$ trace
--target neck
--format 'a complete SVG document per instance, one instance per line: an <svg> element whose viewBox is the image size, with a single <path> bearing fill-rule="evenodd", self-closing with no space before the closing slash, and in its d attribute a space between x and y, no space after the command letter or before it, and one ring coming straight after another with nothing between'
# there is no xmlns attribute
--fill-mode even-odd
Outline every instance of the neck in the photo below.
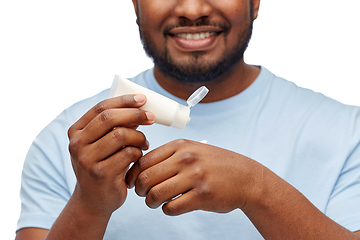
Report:
<svg viewBox="0 0 360 240"><path fill-rule="evenodd" d="M219 78L208 82L198 83L186 83L175 80L163 74L159 70L155 64L154 73L155 77L158 82L165 90L178 97L185 100L198 88L204 85L210 90L208 94L201 102L206 103L218 101L231 97L238 94L243 91L252 84L260 72L260 68L250 65L246 64L242 59L232 70Z"/></svg>

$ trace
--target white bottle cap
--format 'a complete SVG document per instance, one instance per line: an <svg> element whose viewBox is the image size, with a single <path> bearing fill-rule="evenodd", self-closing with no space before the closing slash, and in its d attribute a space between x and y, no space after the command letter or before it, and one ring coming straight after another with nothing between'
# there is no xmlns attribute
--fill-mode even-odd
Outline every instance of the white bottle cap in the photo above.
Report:
<svg viewBox="0 0 360 240"><path fill-rule="evenodd" d="M194 106L200 102L207 94L210 91L204 86L202 86L193 93L187 100L188 106L185 106L181 104L178 105L178 108L174 118L174 120L171 126L176 128L183 129L185 126L190 120L190 107Z"/></svg>
<svg viewBox="0 0 360 240"><path fill-rule="evenodd" d="M187 99L188 107L190 107L194 106L200 102L207 94L210 91L204 86L203 86L198 89Z"/></svg>

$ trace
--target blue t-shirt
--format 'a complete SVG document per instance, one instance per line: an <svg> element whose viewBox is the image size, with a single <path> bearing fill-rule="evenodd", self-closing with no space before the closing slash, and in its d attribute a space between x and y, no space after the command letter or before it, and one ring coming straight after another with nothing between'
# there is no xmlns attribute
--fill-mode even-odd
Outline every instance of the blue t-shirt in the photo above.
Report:
<svg viewBox="0 0 360 240"><path fill-rule="evenodd" d="M138 129L145 134L150 143L151 150L175 139L183 138L198 141L207 140L208 144L234 151L260 162L296 188L303 194L318 208L335 221L352 231L360 230L360 149L359 145L360 135L360 112L358 107L345 105L310 90L301 88L290 82L276 76L262 67L259 76L247 89L235 96L218 102L198 104L191 109L191 121L181 130L160 125L142 126ZM109 90L106 90L91 98L78 102L63 112L41 132L32 145L26 158L23 171L21 193L22 207L17 229L28 227L50 228L70 197L75 187L76 179L72 169L68 148L67 129L88 110L97 103L107 98ZM143 198L137 196L133 189L128 191L128 197L124 205L114 212L108 225L104 239L264 239L240 209L226 214L197 211L174 217L163 215L161 208L154 210L147 207ZM185 101L165 91L154 79L153 68L135 77L133 81L185 105Z"/></svg>

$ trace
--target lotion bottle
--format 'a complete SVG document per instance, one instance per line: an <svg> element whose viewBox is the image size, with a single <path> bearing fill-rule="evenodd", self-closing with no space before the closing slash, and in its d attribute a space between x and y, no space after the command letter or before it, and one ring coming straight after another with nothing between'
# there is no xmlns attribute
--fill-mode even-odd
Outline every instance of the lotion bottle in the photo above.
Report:
<svg viewBox="0 0 360 240"><path fill-rule="evenodd" d="M185 106L177 102L162 95L137 84L128 80L115 75L115 77L109 94L109 98L123 95L128 94L136 94L140 93L146 95L147 101L144 106L141 107L143 110L151 112L155 115L155 123L173 127L180 129L183 129L190 120L190 107L194 106L202 100L207 94L209 90L204 86L201 87L194 92L187 100L188 106Z"/></svg>

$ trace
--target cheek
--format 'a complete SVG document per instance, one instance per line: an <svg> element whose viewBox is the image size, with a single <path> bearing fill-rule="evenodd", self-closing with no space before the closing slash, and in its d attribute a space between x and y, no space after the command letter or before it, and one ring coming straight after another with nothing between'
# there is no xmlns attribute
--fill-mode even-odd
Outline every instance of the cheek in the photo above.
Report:
<svg viewBox="0 0 360 240"><path fill-rule="evenodd" d="M250 15L251 8L250 1L246 0L230 0L225 2L221 1L214 1L213 5L217 10L222 17L230 26L230 30L226 36L225 39L227 47L231 49L239 44L239 42L242 42L240 38L242 37L243 33L247 32L251 23L251 13Z"/></svg>
<svg viewBox="0 0 360 240"><path fill-rule="evenodd" d="M168 21L169 17L171 14L177 0L140 0L139 2L138 15L139 13L140 24L142 32L146 32L146 35L151 38L154 44L158 47L162 47L164 43L165 39L163 35L163 27L165 22Z"/></svg>
<svg viewBox="0 0 360 240"><path fill-rule="evenodd" d="M174 8L176 0L140 0L138 8L139 12L138 11L139 16L142 21L143 24L147 23L148 24L152 26L159 25L165 20L172 11Z"/></svg>
<svg viewBox="0 0 360 240"><path fill-rule="evenodd" d="M232 27L236 27L237 25L241 25L245 22L247 22L250 17L250 10L251 12L250 1L248 0L230 0L225 2L223 1L214 0L212 4L213 4L214 9L216 9L221 16L228 21L228 22Z"/></svg>

